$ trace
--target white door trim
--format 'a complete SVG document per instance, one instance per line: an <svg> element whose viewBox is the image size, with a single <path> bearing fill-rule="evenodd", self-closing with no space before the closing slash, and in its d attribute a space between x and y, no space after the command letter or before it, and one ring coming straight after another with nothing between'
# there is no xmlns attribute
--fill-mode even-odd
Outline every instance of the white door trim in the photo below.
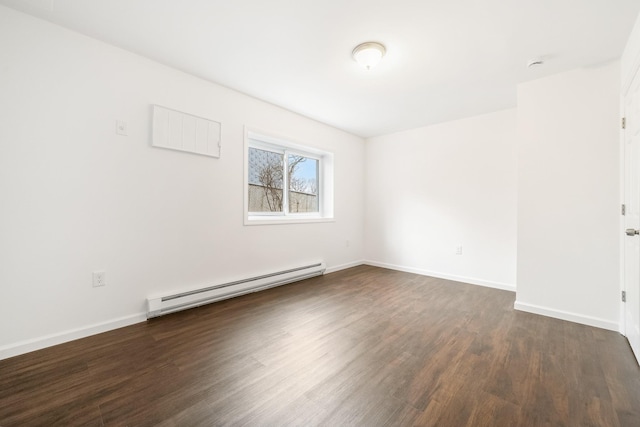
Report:
<svg viewBox="0 0 640 427"><path fill-rule="evenodd" d="M626 69L621 70L620 116L621 121L626 115L625 98L630 88L637 73L640 72L640 44L634 42L635 34L640 32L640 17L639 15L635 27L632 31L623 56L632 56L631 67ZM627 336L625 304L622 300L622 292L626 291L625 272L625 217L620 215L619 225L620 271L620 293L619 305L620 307L619 324L620 334ZM625 181L625 132L620 123L619 139L620 155L620 191L619 195L620 203L620 209L625 203L625 196L626 192Z"/></svg>

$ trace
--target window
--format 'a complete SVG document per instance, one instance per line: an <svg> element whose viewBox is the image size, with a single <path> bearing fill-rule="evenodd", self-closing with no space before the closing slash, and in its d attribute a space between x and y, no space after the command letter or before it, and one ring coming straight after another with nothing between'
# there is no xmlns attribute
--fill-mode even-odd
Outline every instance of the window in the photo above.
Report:
<svg viewBox="0 0 640 427"><path fill-rule="evenodd" d="M287 150L279 151L273 151L249 146L248 163L249 182L248 187L249 211L255 213L279 214L284 212L293 213L319 213L319 167L320 159L301 154L294 154Z"/></svg>
<svg viewBox="0 0 640 427"><path fill-rule="evenodd" d="M332 197L333 187L332 154L326 152L292 143L285 140L254 133L249 131L246 138L245 184L245 224L283 222L314 222L331 219L333 215Z"/></svg>

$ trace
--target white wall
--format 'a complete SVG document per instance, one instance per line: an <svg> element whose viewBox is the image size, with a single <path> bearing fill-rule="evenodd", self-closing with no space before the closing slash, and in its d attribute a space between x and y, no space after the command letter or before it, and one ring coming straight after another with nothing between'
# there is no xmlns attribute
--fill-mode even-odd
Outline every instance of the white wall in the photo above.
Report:
<svg viewBox="0 0 640 427"><path fill-rule="evenodd" d="M576 70L522 84L518 88L518 284L516 308L610 329L617 330L619 318L619 202L619 129L620 125L619 104L619 62L606 65Z"/></svg>
<svg viewBox="0 0 640 427"><path fill-rule="evenodd" d="M146 295L281 269L279 268L323 258L331 270L363 260L363 140L319 123L40 20L0 6L0 358L91 333L142 320ZM335 153L335 222L312 224L243 226L243 134L245 125L284 136ZM150 147L150 105L155 103L222 122L222 158L216 159ZM91 288L91 271L107 270L107 285L103 288ZM129 136L115 135L115 120L127 121Z"/></svg>
<svg viewBox="0 0 640 427"><path fill-rule="evenodd" d="M621 72L622 80L621 82L623 86L622 91L622 95L624 95L634 76L640 62L640 16L639 14L628 40L621 58Z"/></svg>
<svg viewBox="0 0 640 427"><path fill-rule="evenodd" d="M366 188L365 255L368 263L413 272L506 289L515 290L516 266L516 110L511 109L475 117L369 139L367 143ZM463 246L463 255L455 255L457 245Z"/></svg>

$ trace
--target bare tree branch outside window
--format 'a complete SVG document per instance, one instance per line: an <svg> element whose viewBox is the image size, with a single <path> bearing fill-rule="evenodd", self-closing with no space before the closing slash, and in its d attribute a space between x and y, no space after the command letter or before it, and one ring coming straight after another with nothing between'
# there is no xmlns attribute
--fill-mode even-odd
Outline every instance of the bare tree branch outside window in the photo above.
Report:
<svg viewBox="0 0 640 427"><path fill-rule="evenodd" d="M283 191L282 187L283 177L283 168L282 161L280 161L274 156L268 159L267 164L261 167L258 172L258 178L263 190L265 199L268 205L269 211L275 212L282 211L283 207Z"/></svg>
<svg viewBox="0 0 640 427"><path fill-rule="evenodd" d="M259 212L283 212L284 206L284 191L288 191L289 203L289 212L317 212L317 184L316 179L306 178L299 173L301 167L306 161L316 162L309 167L317 171L317 160L298 155L288 154L286 158L283 154L250 147L249 156L249 201L250 211ZM287 185L283 187L285 160L287 169Z"/></svg>

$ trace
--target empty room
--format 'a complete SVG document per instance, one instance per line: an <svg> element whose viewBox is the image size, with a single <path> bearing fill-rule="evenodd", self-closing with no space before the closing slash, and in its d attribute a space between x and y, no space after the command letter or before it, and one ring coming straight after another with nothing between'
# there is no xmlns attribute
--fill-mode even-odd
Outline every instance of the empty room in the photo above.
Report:
<svg viewBox="0 0 640 427"><path fill-rule="evenodd" d="M640 426L640 3L636 0L564 0L554 1L462 0L437 1L289 0L0 0L0 426Z"/></svg>

